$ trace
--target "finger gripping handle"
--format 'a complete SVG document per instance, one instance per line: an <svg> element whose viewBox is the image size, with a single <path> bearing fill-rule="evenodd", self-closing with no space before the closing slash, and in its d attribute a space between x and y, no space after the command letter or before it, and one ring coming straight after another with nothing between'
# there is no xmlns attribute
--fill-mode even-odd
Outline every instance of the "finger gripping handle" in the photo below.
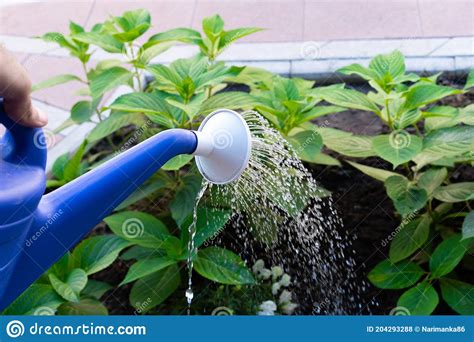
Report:
<svg viewBox="0 0 474 342"><path fill-rule="evenodd" d="M24 164L24 165L40 167L45 169L47 152L47 146L45 136L42 129L36 128L24 127L8 117L4 109L3 100L4 99L0 98L0 124L4 124L6 131L2 139L0 139L0 158L7 161Z"/></svg>

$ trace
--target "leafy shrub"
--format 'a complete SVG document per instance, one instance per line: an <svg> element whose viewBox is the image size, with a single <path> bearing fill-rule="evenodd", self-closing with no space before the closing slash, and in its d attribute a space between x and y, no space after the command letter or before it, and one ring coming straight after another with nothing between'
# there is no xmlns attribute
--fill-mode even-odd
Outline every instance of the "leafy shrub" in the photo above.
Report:
<svg viewBox="0 0 474 342"><path fill-rule="evenodd" d="M355 168L384 183L388 195L402 219L390 246L389 258L378 264L369 274L369 280L376 286L386 289L402 289L410 287L398 300L398 305L405 307L413 314L431 314L440 300L433 284L439 282L443 299L456 311L462 314L473 314L474 297L468 293L473 290L473 285L459 281L454 271L467 252L473 248L473 213L469 202L474 199L474 182L453 183L452 173L461 165L472 165L474 158L474 105L461 108L434 105L438 101L448 96L462 93L472 86L473 71L464 90L435 84L438 74L431 77L420 77L414 74L406 74L403 55L396 51L390 54L376 56L367 68L357 64L350 65L339 70L345 74L356 74L367 80L373 90L366 94L350 89L319 88L314 91L320 98L335 105L374 112L389 128L391 133L372 137L358 137L341 135L334 150L344 155L355 157L376 156L392 164L394 171L383 170L349 161ZM318 128L324 140L341 133ZM464 218L463 224L452 218ZM332 142L326 145L331 148Z"/></svg>
<svg viewBox="0 0 474 342"><path fill-rule="evenodd" d="M131 245L132 243L112 235L90 237L84 240L70 253L66 254L7 308L3 313L7 315L106 315L109 311L99 300L112 286L105 282L89 279L90 276L110 266L116 259L121 251Z"/></svg>

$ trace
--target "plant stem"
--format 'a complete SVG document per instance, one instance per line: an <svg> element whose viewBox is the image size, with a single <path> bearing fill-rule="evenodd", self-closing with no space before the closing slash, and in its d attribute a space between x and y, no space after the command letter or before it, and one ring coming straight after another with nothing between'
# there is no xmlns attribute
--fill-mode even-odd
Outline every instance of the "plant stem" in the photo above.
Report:
<svg viewBox="0 0 474 342"><path fill-rule="evenodd" d="M389 107L389 101L386 97L385 100L385 105L387 117L387 123L390 129L393 130L393 128L391 118Z"/></svg>

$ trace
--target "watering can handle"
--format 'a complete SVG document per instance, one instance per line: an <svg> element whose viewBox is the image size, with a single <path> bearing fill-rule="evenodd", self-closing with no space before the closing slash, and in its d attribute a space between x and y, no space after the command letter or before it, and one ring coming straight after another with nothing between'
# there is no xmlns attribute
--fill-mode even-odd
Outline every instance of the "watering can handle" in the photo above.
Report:
<svg viewBox="0 0 474 342"><path fill-rule="evenodd" d="M0 97L0 123L6 128L6 132L0 140L0 158L4 160L22 164L23 165L38 167L45 169L47 152L47 146L43 130L39 128L31 128L22 126L9 118L4 109L3 98Z"/></svg>

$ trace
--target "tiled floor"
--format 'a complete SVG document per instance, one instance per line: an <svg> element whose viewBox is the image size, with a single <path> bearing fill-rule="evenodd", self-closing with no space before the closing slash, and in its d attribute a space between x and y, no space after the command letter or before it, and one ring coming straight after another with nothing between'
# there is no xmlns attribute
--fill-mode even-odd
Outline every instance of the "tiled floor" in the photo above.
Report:
<svg viewBox="0 0 474 342"><path fill-rule="evenodd" d="M143 39L158 32L178 27L189 27L200 29L202 18L218 13L225 19L227 29L245 26L257 26L265 29L243 39L244 44L227 51L222 57L230 56L232 61L240 60L248 64L258 61L260 66L271 65L274 72L304 74L320 70L334 69L340 64L347 64L347 59L367 59L375 50L380 53L399 48L413 58L407 62L417 68L417 62L429 55L440 70L454 70L457 64L470 68L474 63L474 0L232 0L147 0L125 1L121 0L29 1L3 0L0 4L0 35L8 38L15 37L16 45L15 54L28 71L34 83L61 73L83 74L80 62L66 55L32 53L34 41L18 39L22 37L35 37L51 31L67 32L70 19L88 28L112 15L118 15L129 9L147 8L152 16L152 27ZM53 106L67 114L71 107L79 98L75 93L81 88L81 84L72 82L32 94L35 100ZM301 49L306 43L320 43L317 58L301 58ZM421 42L417 38L428 38L439 37ZM58 120L52 120L56 126ZM376 39L392 39L382 41ZM422 63L421 68L427 67Z"/></svg>
<svg viewBox="0 0 474 342"><path fill-rule="evenodd" d="M472 0L397 0L393 1L379 0L207 0L159 0L149 1L83 0L81 1L51 1L9 5L0 8L0 34L27 36L33 36L49 31L61 31L66 30L70 19L89 27L111 15L116 15L128 9L139 8L146 8L151 12L154 25L152 30L156 32L174 27L183 26L199 28L203 17L218 13L223 17L230 27L245 26L260 26L267 30L246 40L251 41L264 41L268 42L285 41L383 38L468 36L474 34L474 5Z"/></svg>

